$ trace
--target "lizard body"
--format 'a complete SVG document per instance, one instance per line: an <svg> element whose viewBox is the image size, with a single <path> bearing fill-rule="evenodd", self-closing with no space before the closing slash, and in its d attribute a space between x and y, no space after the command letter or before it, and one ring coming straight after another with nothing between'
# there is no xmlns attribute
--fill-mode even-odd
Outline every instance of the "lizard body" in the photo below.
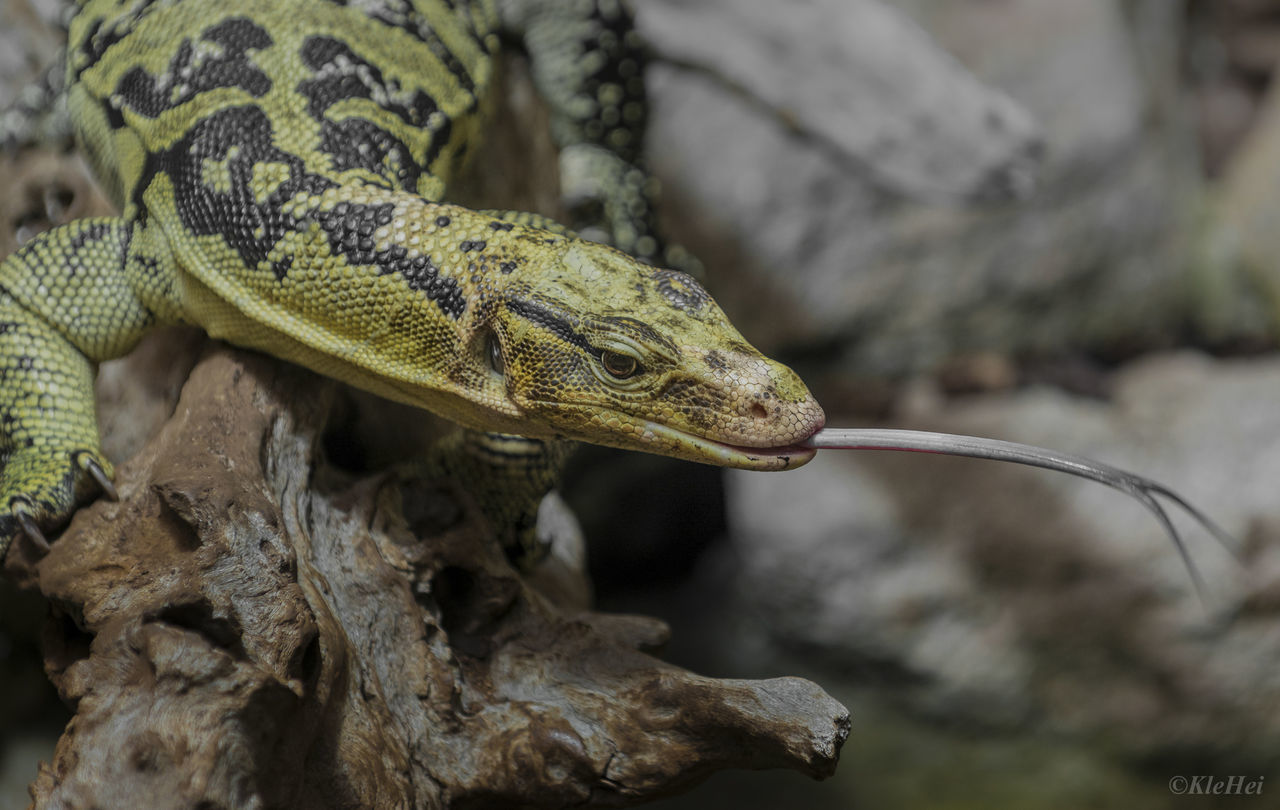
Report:
<svg viewBox="0 0 1280 810"><path fill-rule="evenodd" d="M442 202L455 169L481 133L501 25L521 32L572 175L567 196L596 199L597 231L646 259L663 255L651 223L637 135L645 116L638 50L619 4L459 0L310 0L288 3L179 0L84 0L70 26L66 78L69 109L92 163L123 211L120 217L77 221L41 234L0 265L0 558L16 533L54 527L110 477L110 466L100 453L92 397L92 364L127 353L151 327L174 323L198 324L215 337L282 357L378 394L435 412L468 428L548 440L573 439L752 469L788 469L810 460L814 449L799 446L823 425L823 413L796 374L750 347L694 278L581 238L535 215L475 211ZM563 9L588 12L569 21Z"/></svg>

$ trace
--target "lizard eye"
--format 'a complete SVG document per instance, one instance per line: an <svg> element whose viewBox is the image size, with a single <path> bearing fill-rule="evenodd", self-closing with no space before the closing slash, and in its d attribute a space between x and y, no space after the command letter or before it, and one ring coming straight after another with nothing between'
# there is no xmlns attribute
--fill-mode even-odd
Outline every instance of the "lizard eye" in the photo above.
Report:
<svg viewBox="0 0 1280 810"><path fill-rule="evenodd" d="M617 379L626 379L632 377L640 371L639 361L633 356L619 352L608 350L602 350L600 358L601 363L607 373Z"/></svg>
<svg viewBox="0 0 1280 810"><path fill-rule="evenodd" d="M504 370L505 366L500 344L497 337L496 333L490 331L486 339L486 353L490 367L495 372L500 375L504 374Z"/></svg>

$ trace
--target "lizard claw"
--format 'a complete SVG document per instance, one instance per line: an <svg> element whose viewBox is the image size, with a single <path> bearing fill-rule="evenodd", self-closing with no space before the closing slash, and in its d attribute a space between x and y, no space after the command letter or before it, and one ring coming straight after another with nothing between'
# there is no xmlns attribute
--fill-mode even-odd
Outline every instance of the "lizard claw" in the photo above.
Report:
<svg viewBox="0 0 1280 810"><path fill-rule="evenodd" d="M22 502L14 500L11 504L10 509L23 533L40 549L43 554L47 554L50 550L50 545L42 532Z"/></svg>
<svg viewBox="0 0 1280 810"><path fill-rule="evenodd" d="M119 502L119 495L114 485L98 461L86 453L80 453L76 461L98 484L106 498L114 502Z"/></svg>
<svg viewBox="0 0 1280 810"><path fill-rule="evenodd" d="M12 457L0 480L0 503L8 503L8 510L0 510L0 559L16 535L24 535L43 553L49 553L50 545L44 529L56 529L67 523L78 502L89 500L99 491L108 499L118 502L119 494L110 477L110 464L101 459L95 450L74 449L64 452L34 454L33 458L22 457L15 468ZM20 470L20 474L11 477L12 469Z"/></svg>

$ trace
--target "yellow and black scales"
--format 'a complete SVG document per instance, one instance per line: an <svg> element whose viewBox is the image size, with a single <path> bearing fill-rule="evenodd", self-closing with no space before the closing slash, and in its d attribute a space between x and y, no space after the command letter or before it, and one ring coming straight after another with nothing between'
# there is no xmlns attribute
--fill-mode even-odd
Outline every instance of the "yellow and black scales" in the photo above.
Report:
<svg viewBox="0 0 1280 810"><path fill-rule="evenodd" d="M545 491L562 450L556 439L573 439L746 468L783 470L808 461L814 451L794 446L822 426L822 412L795 374L749 347L696 280L649 263L663 255L653 231L639 149L645 114L640 51L626 9L611 0L418 0L221 0L89 0L80 4L68 35L66 98L77 133L122 216L73 222L36 238L0 264L0 558L22 530L36 540L110 480L111 468L101 454L91 389L94 363L127 353L150 328L163 324L197 324L216 337L279 356L392 399L428 409L467 427L441 451L449 469L507 469L507 480ZM474 211L442 203L450 175L484 128L483 110L501 32L521 38L572 177L567 191L592 226L631 254L587 240L529 214ZM530 437L524 453L491 432ZM516 513L491 503L492 515ZM503 500L503 485L485 497Z"/></svg>

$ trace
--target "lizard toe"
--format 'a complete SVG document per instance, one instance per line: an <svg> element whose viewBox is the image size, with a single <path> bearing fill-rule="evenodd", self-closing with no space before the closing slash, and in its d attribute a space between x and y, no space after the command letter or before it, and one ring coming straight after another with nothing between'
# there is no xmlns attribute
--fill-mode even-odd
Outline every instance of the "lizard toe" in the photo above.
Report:
<svg viewBox="0 0 1280 810"><path fill-rule="evenodd" d="M73 455L76 462L98 486L103 494L108 500L115 502L120 500L118 492L107 472L91 451L79 451Z"/></svg>
<svg viewBox="0 0 1280 810"><path fill-rule="evenodd" d="M118 500L118 494L111 480L111 466L96 451L83 449L52 453L39 451L40 447L23 447L5 460L0 478L0 502L6 506L0 513L0 559L4 554L9 544L20 535L24 535L43 552L49 551L49 535L66 524L79 504L91 500L99 491L112 500Z"/></svg>
<svg viewBox="0 0 1280 810"><path fill-rule="evenodd" d="M30 501L24 498L13 498L10 503L11 518L21 532L46 555L49 551L51 546L31 514L32 508Z"/></svg>

